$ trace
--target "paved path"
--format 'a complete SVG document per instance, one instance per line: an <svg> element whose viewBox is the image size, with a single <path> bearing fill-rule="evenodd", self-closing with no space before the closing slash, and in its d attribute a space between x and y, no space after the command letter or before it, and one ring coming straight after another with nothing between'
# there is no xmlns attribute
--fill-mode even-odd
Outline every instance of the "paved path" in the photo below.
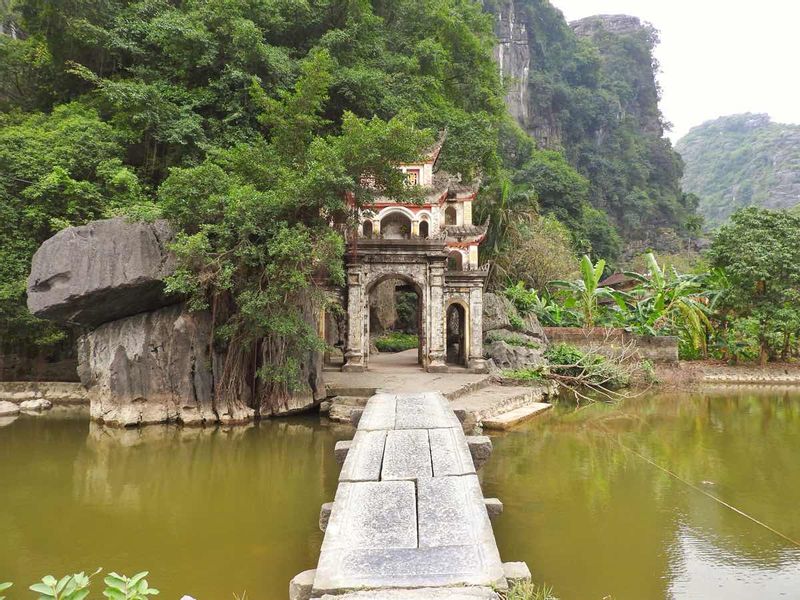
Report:
<svg viewBox="0 0 800 600"><path fill-rule="evenodd" d="M377 394L368 401L346 456L327 526L316 572L306 572L312 598L363 590L374 590L365 597L383 598L387 590L406 589L409 598L457 597L496 598L493 589L503 589L507 586L506 572L501 561L468 443L458 420L441 392ZM426 588L414 596L412 589ZM432 595L432 588L445 588Z"/></svg>

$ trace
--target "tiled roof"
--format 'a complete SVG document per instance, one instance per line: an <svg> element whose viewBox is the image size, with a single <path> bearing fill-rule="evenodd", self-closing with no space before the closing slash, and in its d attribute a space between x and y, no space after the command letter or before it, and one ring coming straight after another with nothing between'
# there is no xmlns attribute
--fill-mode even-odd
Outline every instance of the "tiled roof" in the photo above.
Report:
<svg viewBox="0 0 800 600"><path fill-rule="evenodd" d="M448 238L478 237L484 235L487 230L487 226L475 225L450 225L445 227Z"/></svg>

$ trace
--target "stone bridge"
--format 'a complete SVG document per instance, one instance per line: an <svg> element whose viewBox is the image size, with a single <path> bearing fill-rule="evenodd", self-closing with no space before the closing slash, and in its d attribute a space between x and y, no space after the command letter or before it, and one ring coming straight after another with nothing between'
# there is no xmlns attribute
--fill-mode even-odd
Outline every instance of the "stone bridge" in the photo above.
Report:
<svg viewBox="0 0 800 600"><path fill-rule="evenodd" d="M484 499L476 470L491 454L491 441L483 436L465 437L460 422L442 393L428 393L380 394L371 397L358 421L358 428L352 441L337 444L336 455L343 464L334 502L323 506L319 523L325 534L317 568L297 575L290 584L290 599L371 600L441 598L451 600L493 600L514 581L531 578L525 563L502 563L489 518L503 509L497 499Z"/></svg>

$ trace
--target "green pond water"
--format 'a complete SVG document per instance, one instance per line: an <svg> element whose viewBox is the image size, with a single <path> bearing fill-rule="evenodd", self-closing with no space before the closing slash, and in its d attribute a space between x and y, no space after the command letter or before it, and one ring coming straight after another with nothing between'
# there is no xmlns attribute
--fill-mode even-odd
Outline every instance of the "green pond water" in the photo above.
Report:
<svg viewBox="0 0 800 600"><path fill-rule="evenodd" d="M739 391L710 394L664 395L631 400L615 406L559 407L549 416L514 431L494 436L495 453L481 472L485 495L502 498L506 512L493 521L502 559L527 561L537 582L546 582L562 600L752 599L800 599L800 547L709 497L715 496L794 540L800 540L800 393ZM171 600L188 593L202 600L230 599L246 590L248 600L285 600L290 577L316 564L322 535L316 526L320 504L333 498L338 470L332 455L335 441L352 437L351 428L323 425L314 417L274 421L231 431L150 427L140 431L108 430L89 423L83 414L57 412L43 417L23 416L0 427L0 580L16 581L18 590L8 600L31 597L19 591L41 576L101 567L130 574L147 568L152 584Z"/></svg>

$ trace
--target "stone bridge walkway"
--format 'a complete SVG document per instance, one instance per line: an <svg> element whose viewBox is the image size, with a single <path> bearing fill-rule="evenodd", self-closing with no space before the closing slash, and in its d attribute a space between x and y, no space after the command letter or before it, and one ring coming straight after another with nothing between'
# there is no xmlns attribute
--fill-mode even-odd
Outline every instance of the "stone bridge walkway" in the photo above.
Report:
<svg viewBox="0 0 800 600"><path fill-rule="evenodd" d="M441 393L376 394L368 401L352 442L339 442L337 456L344 459L334 503L323 507L321 523L325 533L317 569L299 574L290 585L291 600L325 597L371 599L408 598L497 599L496 590L506 589L510 580L531 577L524 563L502 564L488 515L503 507L497 500L484 500L475 467L488 457L492 444L486 437L466 438L461 424Z"/></svg>

